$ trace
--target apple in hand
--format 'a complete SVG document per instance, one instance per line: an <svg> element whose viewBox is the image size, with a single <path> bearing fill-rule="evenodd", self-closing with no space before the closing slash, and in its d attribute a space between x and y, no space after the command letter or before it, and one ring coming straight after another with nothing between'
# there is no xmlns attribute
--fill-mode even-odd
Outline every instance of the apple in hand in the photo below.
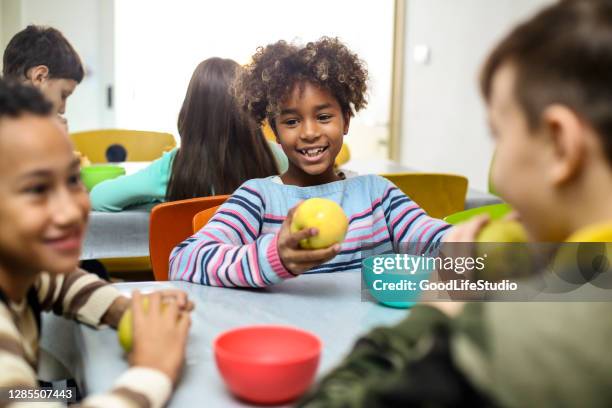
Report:
<svg viewBox="0 0 612 408"><path fill-rule="evenodd" d="M118 339L120 344L127 354L131 351L133 344L133 315L131 306L126 309L126 310L120 320L117 329ZM147 296L143 296L142 301L143 311L146 313L148 310L149 304L149 300ZM165 306L162 302L161 309L163 313Z"/></svg>
<svg viewBox="0 0 612 408"><path fill-rule="evenodd" d="M489 223L481 230L477 237L477 242L504 242L508 243L515 242L527 242L528 240L527 233L524 228L519 222L511 220L496 220Z"/></svg>
<svg viewBox="0 0 612 408"><path fill-rule="evenodd" d="M343 210L337 203L331 200L322 198L311 198L301 203L294 214L290 229L292 233L299 231L306 228L315 228L319 231L317 235L300 241L300 247L304 249L317 249L330 247L332 245L343 241L348 228L348 219Z"/></svg>
<svg viewBox="0 0 612 408"><path fill-rule="evenodd" d="M485 269L482 273L482 278L493 280L500 280L506 278L513 278L521 276L527 276L531 273L532 265L532 261L527 244L528 240L527 232L519 222L512 220L495 220L486 225L480 232L476 238L477 242L476 248L476 252L479 257L486 257Z"/></svg>

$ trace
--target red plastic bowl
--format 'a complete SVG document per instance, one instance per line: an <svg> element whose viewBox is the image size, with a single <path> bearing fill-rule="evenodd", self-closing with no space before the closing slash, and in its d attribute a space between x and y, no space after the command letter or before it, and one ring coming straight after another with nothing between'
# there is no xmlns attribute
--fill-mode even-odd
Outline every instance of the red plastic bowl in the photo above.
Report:
<svg viewBox="0 0 612 408"><path fill-rule="evenodd" d="M214 342L215 359L222 376L231 392L245 400L260 404L276 404L291 401L302 395L312 383L318 366L321 350L321 341L311 333L290 327L276 326L251 326L228 331L220 335Z"/></svg>

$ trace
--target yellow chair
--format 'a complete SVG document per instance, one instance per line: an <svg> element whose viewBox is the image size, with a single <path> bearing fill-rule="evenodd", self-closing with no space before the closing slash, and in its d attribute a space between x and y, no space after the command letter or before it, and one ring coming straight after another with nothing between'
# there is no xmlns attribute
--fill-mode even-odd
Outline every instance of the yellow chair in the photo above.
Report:
<svg viewBox="0 0 612 408"><path fill-rule="evenodd" d="M277 142L276 137L267 119L263 122L262 128L262 132L264 136L268 141Z"/></svg>
<svg viewBox="0 0 612 408"><path fill-rule="evenodd" d="M337 168L341 166L349 161L351 156L350 154L350 150L347 144L343 143L343 144L339 153L336 157L335 160L335 167Z"/></svg>
<svg viewBox="0 0 612 408"><path fill-rule="evenodd" d="M103 163L107 162L106 155L107 149L112 145L120 145L126 150L127 156L125 161L151 161L160 157L164 151L168 151L176 147L176 143L172 134L159 132L115 129L105 129L72 133L71 132L70 137L77 151L88 158L93 163Z"/></svg>
<svg viewBox="0 0 612 408"><path fill-rule="evenodd" d="M459 175L428 173L401 173L397 174L385 174L381 175L394 183L397 187L414 201L432 217L439 218L443 218L449 215L463 210L465 206L465 201L467 192L468 182L467 178Z"/></svg>
<svg viewBox="0 0 612 408"><path fill-rule="evenodd" d="M144 257L139 257L117 258L105 258L99 260L104 266L108 273L112 275L113 274L125 272L136 272L151 271L152 269L150 258L148 256Z"/></svg>

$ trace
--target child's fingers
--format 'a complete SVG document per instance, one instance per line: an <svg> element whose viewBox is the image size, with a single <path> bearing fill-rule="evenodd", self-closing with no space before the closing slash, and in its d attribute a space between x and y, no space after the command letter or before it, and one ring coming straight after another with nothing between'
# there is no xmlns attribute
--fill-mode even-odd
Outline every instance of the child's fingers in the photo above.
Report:
<svg viewBox="0 0 612 408"><path fill-rule="evenodd" d="M132 291L132 299L131 304L133 320L132 323L134 328L141 327L144 316L142 301L142 296L138 290ZM132 331L137 333L137 330Z"/></svg>
<svg viewBox="0 0 612 408"><path fill-rule="evenodd" d="M189 301L187 293L181 290L174 289L167 290L161 291L163 300L169 299L173 301L177 304L180 309L187 309Z"/></svg>
<svg viewBox="0 0 612 408"><path fill-rule="evenodd" d="M302 264L300 264L301 267L304 271L312 269L312 268L320 265L325 263L334 258L337 254L338 253L334 252L321 259L319 259L314 262Z"/></svg>
<svg viewBox="0 0 612 408"><path fill-rule="evenodd" d="M169 302L164 303L164 309L162 313L163 317L164 318L166 322L170 322L172 324L176 322L179 316L179 307L176 301L171 301Z"/></svg>
<svg viewBox="0 0 612 408"><path fill-rule="evenodd" d="M293 220L294 215L297 210L299 206L303 201L304 200L300 200L297 204L288 211L288 213L283 222L283 227L289 228Z"/></svg>
<svg viewBox="0 0 612 408"><path fill-rule="evenodd" d="M148 294L149 302L149 313L153 315L159 315L161 311L162 297L160 292L154 292L149 295Z"/></svg>
<svg viewBox="0 0 612 408"><path fill-rule="evenodd" d="M463 232L465 241L463 242L475 242L477 236L481 229L489 222L490 218L488 215L484 214L476 217L467 223L466 222L465 228Z"/></svg>
<svg viewBox="0 0 612 408"><path fill-rule="evenodd" d="M299 243L301 240L309 238L317 235L319 231L315 228L306 228L289 235L286 241L287 246L290 248L299 248Z"/></svg>
<svg viewBox="0 0 612 408"><path fill-rule="evenodd" d="M284 220L282 225L281 228L284 228L289 229L293 219L293 217L296 211L299 204L298 204L289 210L287 215Z"/></svg>
<svg viewBox="0 0 612 408"><path fill-rule="evenodd" d="M507 214L504 218L504 220L521 222L520 215L517 211L511 211L511 212Z"/></svg>
<svg viewBox="0 0 612 408"><path fill-rule="evenodd" d="M286 223L290 225L291 222L299 204L290 209L284 221Z"/></svg>
<svg viewBox="0 0 612 408"><path fill-rule="evenodd" d="M479 231L488 223L489 219L489 215L480 215L466 222L453 227L449 232L444 238L443 242L475 242Z"/></svg>
<svg viewBox="0 0 612 408"><path fill-rule="evenodd" d="M334 255L330 255L328 258L320 259L316 261L310 262L296 262L292 264L293 268L293 270L298 271L302 273L322 264L332 259L335 255L334 253Z"/></svg>
<svg viewBox="0 0 612 408"><path fill-rule="evenodd" d="M336 256L340 251L340 244L335 244L327 248L311 250L294 250L289 252L287 256L287 261L295 263L321 263L326 260L330 259Z"/></svg>
<svg viewBox="0 0 612 408"><path fill-rule="evenodd" d="M195 304L191 300L187 299L187 302L181 310L183 311L190 312L194 310L195 308Z"/></svg>

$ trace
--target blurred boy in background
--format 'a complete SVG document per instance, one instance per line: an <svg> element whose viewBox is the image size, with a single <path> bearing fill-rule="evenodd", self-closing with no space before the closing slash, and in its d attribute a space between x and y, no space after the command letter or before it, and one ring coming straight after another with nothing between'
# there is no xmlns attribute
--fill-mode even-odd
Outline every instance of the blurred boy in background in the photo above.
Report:
<svg viewBox="0 0 612 408"><path fill-rule="evenodd" d="M52 110L67 129L67 123L64 117L67 99L74 91L77 85L84 79L84 69L80 57L72 46L59 30L54 28L30 25L12 37L5 50L3 57L3 78L34 86L52 103Z"/></svg>

